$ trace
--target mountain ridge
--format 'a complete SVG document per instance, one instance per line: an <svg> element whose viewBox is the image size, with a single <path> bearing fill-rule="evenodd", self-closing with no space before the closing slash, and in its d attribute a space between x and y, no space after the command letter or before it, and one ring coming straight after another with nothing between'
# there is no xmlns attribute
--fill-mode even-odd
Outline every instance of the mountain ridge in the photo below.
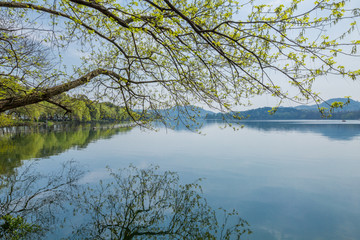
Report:
<svg viewBox="0 0 360 240"><path fill-rule="evenodd" d="M229 115L229 113L223 114L222 117L226 116L228 118L234 115L239 118L243 119L254 120L285 120L316 119L322 119L326 118L331 119L339 119L343 120L348 119L360 119L360 102L356 101L352 99L342 98L332 98L318 105L302 105L294 107L281 107L277 108L275 114L270 114L273 110L273 108L269 107L258 108L245 111L236 112L230 113L233 115ZM329 111L330 107L334 102L341 102L345 105L341 108L336 108L331 112ZM214 114L212 115L207 115L207 119L219 119L220 115ZM326 109L323 116L320 112L318 108L324 108Z"/></svg>
<svg viewBox="0 0 360 240"><path fill-rule="evenodd" d="M319 105L320 108L329 108L331 104L335 102L339 102L346 103L344 107L339 109L335 109L338 111L360 111L360 102L357 101L350 98L333 98L326 101L325 101L320 104ZM315 104L313 105L302 105L294 107L294 108L302 110L318 110L318 106Z"/></svg>
<svg viewBox="0 0 360 240"><path fill-rule="evenodd" d="M178 119L180 118L184 119L188 118L193 119L214 119L218 120L225 119L232 119L237 118L251 120L286 120L309 119L324 119L324 115L321 114L318 108L325 108L330 109L331 104L335 102L341 102L345 104L342 108L336 108L330 113L329 111L325 111L325 117L332 119L360 119L360 102L352 99L342 98L333 98L319 104L319 106L315 105L302 105L294 107L281 107L277 108L275 114L270 114L274 109L270 107L264 107L252 109L244 111L237 111L226 113L216 113L193 105L181 106L177 106L167 109L155 111L157 114L165 118L172 119Z"/></svg>

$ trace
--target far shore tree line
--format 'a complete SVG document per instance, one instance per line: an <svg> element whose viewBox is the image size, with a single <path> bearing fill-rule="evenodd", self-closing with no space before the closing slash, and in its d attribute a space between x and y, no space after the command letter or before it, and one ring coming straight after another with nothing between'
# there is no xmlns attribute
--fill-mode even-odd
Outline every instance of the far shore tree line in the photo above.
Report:
<svg viewBox="0 0 360 240"><path fill-rule="evenodd" d="M315 110L300 110L292 108L278 108L275 114L270 114L273 108L267 107L262 108L254 109L242 112L220 113L207 114L206 119L209 120L218 120L231 119L254 120L302 120L323 119L346 120L356 120L360 119L360 111L335 111L331 113L325 112L325 114L319 114L319 111Z"/></svg>

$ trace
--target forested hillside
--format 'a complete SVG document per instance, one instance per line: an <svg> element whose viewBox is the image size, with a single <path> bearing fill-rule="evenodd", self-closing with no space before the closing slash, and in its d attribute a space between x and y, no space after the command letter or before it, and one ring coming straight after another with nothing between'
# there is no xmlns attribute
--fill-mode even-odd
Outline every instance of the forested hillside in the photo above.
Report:
<svg viewBox="0 0 360 240"><path fill-rule="evenodd" d="M360 102L351 99L339 98L331 99L318 105L303 105L296 107L282 107L275 109L268 107L259 108L245 111L238 112L224 113L217 113L209 114L205 117L208 119L230 119L234 118L238 119L257 120L286 120L309 119L322 119L326 118L331 119L360 119ZM330 109L332 104L337 104L342 106L334 109Z"/></svg>

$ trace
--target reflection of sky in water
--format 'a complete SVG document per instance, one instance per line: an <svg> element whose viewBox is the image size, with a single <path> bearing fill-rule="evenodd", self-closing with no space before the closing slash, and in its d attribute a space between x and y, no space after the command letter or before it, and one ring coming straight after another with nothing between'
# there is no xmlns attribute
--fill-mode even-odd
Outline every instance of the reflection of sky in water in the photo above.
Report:
<svg viewBox="0 0 360 240"><path fill-rule="evenodd" d="M54 168L54 161L75 160L90 170L84 181L95 181L106 175L105 167L123 168L132 163L136 166L143 167L153 164L160 166L162 170L171 170L179 172L183 182L190 182L201 177L205 178L202 183L205 195L213 207L236 208L242 217L249 222L254 233L248 239L360 239L360 230L357 225L360 220L360 182L359 133L360 125L350 124L298 124L292 123L245 123L245 128L235 132L229 128L222 130L216 125L207 125L203 130L207 136L181 131L176 132L171 130L155 132L134 129L128 133L117 135L110 139L100 140L79 151L74 149L40 162L41 169Z"/></svg>
<svg viewBox="0 0 360 240"><path fill-rule="evenodd" d="M244 121L244 125L249 128L255 128L259 130L270 131L289 131L310 132L320 134L330 139L337 140L350 140L355 137L360 135L360 121L356 120L349 120L344 122L337 120L298 120L294 121Z"/></svg>

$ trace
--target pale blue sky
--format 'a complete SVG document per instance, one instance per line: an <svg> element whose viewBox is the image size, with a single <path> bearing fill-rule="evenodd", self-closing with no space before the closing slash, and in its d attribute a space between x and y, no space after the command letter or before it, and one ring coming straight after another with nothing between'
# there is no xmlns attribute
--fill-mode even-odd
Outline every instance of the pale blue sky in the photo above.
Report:
<svg viewBox="0 0 360 240"><path fill-rule="evenodd" d="M326 100L331 98L335 98L349 96L355 100L360 101L360 78L355 81L332 75L329 75L317 78L313 86L314 91L320 94L321 97ZM273 106L278 103L279 99L275 98L270 95L263 95L251 99L253 106L244 109L267 106ZM325 34L334 37L338 37L344 30L349 28L349 24L354 20L349 20L338 24L326 30ZM353 69L360 68L360 57L343 57L337 62L341 65L348 67L352 67ZM277 6L281 3L285 5L291 2L291 0L260 0L255 2L257 3L267 4ZM297 11L305 11L311 9L314 5L314 0L303 0L303 1ZM360 40L360 20L358 19L358 24L353 32L346 40ZM346 9L360 8L360 0L352 0L346 3ZM296 106L298 104L288 100L284 100L282 106ZM251 10L251 8L245 8L243 13L239 13L239 17L245 13L248 14ZM295 94L294 89L284 89L288 90L291 95L291 93ZM275 82L280 85L283 84L279 84L282 80ZM317 35L319 33L317 32L312 33ZM276 73L273 78L276 79ZM306 35L311 38L310 34ZM321 14L320 12L315 14ZM314 104L313 102L308 104Z"/></svg>
<svg viewBox="0 0 360 240"><path fill-rule="evenodd" d="M323 99L327 99L348 96L355 100L360 101L360 80L354 81L337 76L328 75L328 76L319 77L313 86L313 90L320 93L320 95ZM251 107L239 109L239 110L267 106L274 106L278 103L278 99L273 97L270 95L263 95L250 99L253 105ZM70 47L64 56L65 64L74 64L78 63L81 53L72 47ZM347 66L360 67L360 58L348 58L343 57L340 62L341 65ZM340 23L327 31L326 34L335 35L343 28L348 26L349 22L345 22L343 27ZM360 31L358 26L351 36L351 39L360 40ZM302 9L310 9L314 1L310 0L306 0L302 3L304 4ZM276 5L280 3L288 3L290 0L281 0L267 1L263 0L264 3L273 3ZM352 1L348 8L360 7L360 0L352 0ZM282 105L285 106L296 106L297 104L288 100L285 100ZM289 91L290 96L297 93L292 89L288 89L284 88ZM281 81L281 79L277 79L276 73L273 78L277 82ZM242 14L252 9L250 8L246 8ZM315 104L310 102L309 104Z"/></svg>

